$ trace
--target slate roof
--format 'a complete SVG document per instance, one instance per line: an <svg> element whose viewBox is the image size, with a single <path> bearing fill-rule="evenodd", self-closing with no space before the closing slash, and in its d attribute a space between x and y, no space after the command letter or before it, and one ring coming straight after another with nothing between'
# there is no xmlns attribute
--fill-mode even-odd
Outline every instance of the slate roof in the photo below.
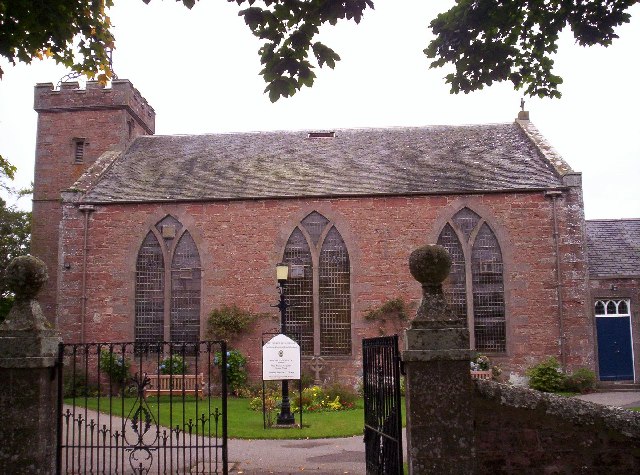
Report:
<svg viewBox="0 0 640 475"><path fill-rule="evenodd" d="M562 186L561 176L569 167L562 169L537 146L534 139L516 123L502 124L408 128L336 130L334 138L308 138L308 132L266 132L206 135L138 137L129 148L111 163L88 190L84 202L101 203L191 200L213 200L337 196L429 194L524 190L557 188Z"/></svg>
<svg viewBox="0 0 640 475"><path fill-rule="evenodd" d="M589 264L589 269L591 276L619 276L623 277L640 276L640 219L630 219L626 220L586 220L587 245Z"/></svg>

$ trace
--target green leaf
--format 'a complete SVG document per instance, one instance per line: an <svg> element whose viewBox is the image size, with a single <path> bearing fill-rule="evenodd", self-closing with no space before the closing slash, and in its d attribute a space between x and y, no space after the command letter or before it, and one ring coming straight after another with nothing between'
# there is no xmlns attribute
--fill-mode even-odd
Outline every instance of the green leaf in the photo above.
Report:
<svg viewBox="0 0 640 475"><path fill-rule="evenodd" d="M0 156L0 174L4 175L12 181L15 177L15 173L18 169L10 163L1 155Z"/></svg>
<svg viewBox="0 0 640 475"><path fill-rule="evenodd" d="M526 95L555 98L562 96L557 88L563 80L553 73L553 61L550 56L557 51L559 34L565 25L569 24L579 44L595 44L608 45L616 37L613 28L629 21L629 14L625 12L636 0L596 0L588 2L568 2L537 0L525 2L496 2L492 0L458 0L452 8L436 17L430 25L435 37L422 52L432 60L430 67L435 68L450 64L455 66L455 73L446 76L452 93L476 91L497 81L511 80L516 90L524 86Z"/></svg>

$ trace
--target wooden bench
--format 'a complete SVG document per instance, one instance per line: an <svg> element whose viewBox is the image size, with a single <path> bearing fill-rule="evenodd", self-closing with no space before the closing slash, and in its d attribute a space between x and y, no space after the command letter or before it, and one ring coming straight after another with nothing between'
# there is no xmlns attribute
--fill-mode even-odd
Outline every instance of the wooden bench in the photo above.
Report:
<svg viewBox="0 0 640 475"><path fill-rule="evenodd" d="M192 395L202 399L204 398L204 389L205 385L203 372L199 374L170 375L146 374L151 383L145 387L145 398L149 395L174 395L172 396Z"/></svg>

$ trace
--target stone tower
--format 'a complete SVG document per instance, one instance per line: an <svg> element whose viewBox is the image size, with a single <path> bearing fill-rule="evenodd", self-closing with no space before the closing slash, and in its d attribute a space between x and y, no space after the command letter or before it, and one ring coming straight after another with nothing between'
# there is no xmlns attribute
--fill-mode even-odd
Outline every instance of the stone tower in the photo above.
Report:
<svg viewBox="0 0 640 475"><path fill-rule="evenodd" d="M153 109L128 80L114 80L110 87L101 87L96 81L87 81L85 89L81 89L78 82L64 82L58 90L50 83L39 84L35 86L34 108L38 114L34 183L32 236L31 253L44 261L49 269L49 280L40 294L40 300L44 313L52 322L56 320L56 292L61 263L58 258L59 226L62 217L61 192L70 188L79 177L106 151L124 150L137 136L153 134L155 129L155 113Z"/></svg>

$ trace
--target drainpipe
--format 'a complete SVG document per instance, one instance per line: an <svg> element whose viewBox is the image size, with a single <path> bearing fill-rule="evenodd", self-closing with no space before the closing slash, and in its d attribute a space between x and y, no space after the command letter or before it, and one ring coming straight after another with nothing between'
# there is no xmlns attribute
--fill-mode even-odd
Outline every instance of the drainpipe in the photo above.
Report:
<svg viewBox="0 0 640 475"><path fill-rule="evenodd" d="M83 238L83 246L82 250L83 256L82 270L81 293L82 294L81 299L81 343L85 344L85 326L87 303L86 276L88 241L88 233L89 213L95 211L94 205L80 205L79 209L84 215Z"/></svg>
<svg viewBox="0 0 640 475"><path fill-rule="evenodd" d="M556 286L558 305L559 346L562 371L566 372L567 367L565 345L564 319L563 298L563 290L560 265L561 261L560 254L559 237L557 217L557 198L562 196L562 192L558 190L545 191L545 196L551 197L552 207L553 231L553 237L555 246L556 264Z"/></svg>

